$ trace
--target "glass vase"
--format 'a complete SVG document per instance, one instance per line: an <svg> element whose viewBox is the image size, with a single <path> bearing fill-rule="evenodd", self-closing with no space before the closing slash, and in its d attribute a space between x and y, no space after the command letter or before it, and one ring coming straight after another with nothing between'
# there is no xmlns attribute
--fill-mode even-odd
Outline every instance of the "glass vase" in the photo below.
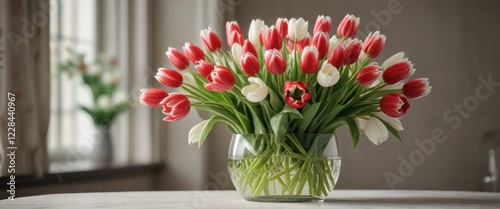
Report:
<svg viewBox="0 0 500 209"><path fill-rule="evenodd" d="M286 202L323 201L335 186L340 172L341 158L337 140L335 134L289 134L283 135L261 134L233 134L228 157L228 167L232 182L243 198L249 201L280 202Z"/></svg>

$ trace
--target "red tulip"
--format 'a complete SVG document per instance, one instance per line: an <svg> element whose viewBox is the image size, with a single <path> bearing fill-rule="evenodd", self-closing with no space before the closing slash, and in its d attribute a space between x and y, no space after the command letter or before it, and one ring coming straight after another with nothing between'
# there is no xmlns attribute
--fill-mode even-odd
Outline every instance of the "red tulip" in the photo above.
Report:
<svg viewBox="0 0 500 209"><path fill-rule="evenodd" d="M166 68L159 68L157 73L155 77L159 82L168 87L173 88L177 88L182 85L183 79L182 75L178 72L174 70Z"/></svg>
<svg viewBox="0 0 500 209"><path fill-rule="evenodd" d="M271 49L273 50L267 50L265 53L265 63L266 67L270 73L277 75L284 73L286 69L286 61L280 51L276 49Z"/></svg>
<svg viewBox="0 0 500 209"><path fill-rule="evenodd" d="M250 52L246 52L248 53L243 54L241 58L241 64L240 62L243 72L248 76L253 76L257 74L259 72L260 68L259 60L252 54Z"/></svg>
<svg viewBox="0 0 500 209"><path fill-rule="evenodd" d="M169 58L171 62L177 69L182 70L186 69L189 65L189 61L187 57L183 53L176 49L171 47L169 47L167 52L166 53L167 57Z"/></svg>
<svg viewBox="0 0 500 209"><path fill-rule="evenodd" d="M192 63L194 63L199 60L205 60L205 54L203 50L197 46L191 43L185 43L185 45L183 48L183 50L186 55Z"/></svg>
<svg viewBox="0 0 500 209"><path fill-rule="evenodd" d="M231 21L226 23L226 35L228 46L231 48L234 43L237 43L241 45L243 44L244 38L243 33L240 27L236 21Z"/></svg>
<svg viewBox="0 0 500 209"><path fill-rule="evenodd" d="M410 106L407 99L404 95L395 93L393 93L383 97L380 101L380 109L388 116L396 118L406 114L406 113Z"/></svg>
<svg viewBox="0 0 500 209"><path fill-rule="evenodd" d="M346 46L345 51L345 64L352 64L356 62L359 57L360 53L362 48L361 43L358 39L354 39Z"/></svg>
<svg viewBox="0 0 500 209"><path fill-rule="evenodd" d="M319 59L323 59L328 51L329 47L329 43L328 36L327 34L321 31L320 32L314 34L311 44L312 45L314 45L317 49L319 53L318 56Z"/></svg>
<svg viewBox="0 0 500 209"><path fill-rule="evenodd" d="M332 51L329 57L328 58L328 63L332 64L334 66L338 69L340 69L340 67L344 65L345 59L345 52L344 47L340 44L338 44Z"/></svg>
<svg viewBox="0 0 500 209"><path fill-rule="evenodd" d="M318 51L315 46L306 46L303 51L301 57L301 62L300 64L302 72L308 74L313 74L317 72L318 70L319 64Z"/></svg>
<svg viewBox="0 0 500 209"><path fill-rule="evenodd" d="M349 15L346 15L339 25L337 29L337 33L340 38L352 38L356 35L359 25L359 17L357 17L347 14Z"/></svg>
<svg viewBox="0 0 500 209"><path fill-rule="evenodd" d="M257 52L255 48L251 42L249 40L245 40L243 43L243 54L249 53L248 52L252 54L256 57L258 57Z"/></svg>
<svg viewBox="0 0 500 209"><path fill-rule="evenodd" d="M164 121L173 122L177 121L183 118L189 113L190 109L190 102L186 96L180 93L175 92L171 94L162 101L161 103L163 106L163 110L162 112L168 116L163 119Z"/></svg>
<svg viewBox="0 0 500 209"><path fill-rule="evenodd" d="M370 58L374 58L378 56L382 50L384 46L386 38L385 35L380 35L380 34L379 30L374 33L370 33L363 44L363 50Z"/></svg>
<svg viewBox="0 0 500 209"><path fill-rule="evenodd" d="M378 79L381 73L380 68L376 63L374 63L367 66L366 66L360 70L357 76L357 80L359 84L365 87L370 87L378 81Z"/></svg>
<svg viewBox="0 0 500 209"><path fill-rule="evenodd" d="M413 68L412 63L406 60L403 60L392 65L385 69L382 75L384 82L390 85L395 84L405 79L415 71L411 68Z"/></svg>
<svg viewBox="0 0 500 209"><path fill-rule="evenodd" d="M141 89L141 94L139 98L141 104L146 105L152 107L162 107L161 102L164 99L168 96L168 93L165 91L161 89L153 88L144 88L146 89Z"/></svg>
<svg viewBox="0 0 500 209"><path fill-rule="evenodd" d="M209 83L204 85L205 88L211 91L215 91L219 92L226 91L232 88L235 83L235 78L231 71L227 68L223 66L216 66L207 78L207 79Z"/></svg>
<svg viewBox="0 0 500 209"><path fill-rule="evenodd" d="M285 18L278 18L275 25L282 39L285 39L288 33L288 20Z"/></svg>
<svg viewBox="0 0 500 209"><path fill-rule="evenodd" d="M300 108L304 106L310 100L311 96L311 95L305 83L298 81L290 82L292 81L286 81L284 87L285 101L290 107L295 108Z"/></svg>
<svg viewBox="0 0 500 209"><path fill-rule="evenodd" d="M211 63L207 61L201 60L195 62L195 68L198 72L200 74L205 78L210 75L210 74L214 69L215 66Z"/></svg>
<svg viewBox="0 0 500 209"><path fill-rule="evenodd" d="M331 29L331 20L329 16L325 16L321 15L322 16L318 16L316 22L314 26L313 33L314 34L318 33L319 32L323 32L327 34L329 34Z"/></svg>
<svg viewBox="0 0 500 209"><path fill-rule="evenodd" d="M262 34L262 42L266 50L275 49L281 50L282 45L282 41L281 36L276 28L273 27L275 26L273 26L268 29L261 32L264 32L264 34Z"/></svg>
<svg viewBox="0 0 500 209"><path fill-rule="evenodd" d="M202 29L200 36L203 42L207 49L213 52L217 51L217 50L221 49L222 45L221 41L218 35L210 28L207 29L203 30Z"/></svg>
<svg viewBox="0 0 500 209"><path fill-rule="evenodd" d="M414 79L405 83L402 89L405 96L410 99L418 99L426 96L430 93L431 89L431 86L429 86L428 78L417 78L419 79Z"/></svg>

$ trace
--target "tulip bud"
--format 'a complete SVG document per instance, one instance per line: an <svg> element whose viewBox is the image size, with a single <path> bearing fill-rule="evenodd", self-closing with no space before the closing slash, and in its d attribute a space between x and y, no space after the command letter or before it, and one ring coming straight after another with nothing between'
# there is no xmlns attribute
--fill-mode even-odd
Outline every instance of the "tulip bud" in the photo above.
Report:
<svg viewBox="0 0 500 209"><path fill-rule="evenodd" d="M209 83L204 85L205 88L211 91L222 92L222 91L226 91L230 89L234 86L235 82L235 78L231 71L227 68L223 66L216 66L207 78L207 79Z"/></svg>
<svg viewBox="0 0 500 209"><path fill-rule="evenodd" d="M232 57L233 55L234 60L236 63L240 63L240 60L243 53L243 50L241 45L237 43L234 43L232 46L231 51Z"/></svg>
<svg viewBox="0 0 500 209"><path fill-rule="evenodd" d="M263 44L266 50L275 49L281 50L282 44L282 40L280 35L278 31L272 26L271 28L267 29L263 35Z"/></svg>
<svg viewBox="0 0 500 209"><path fill-rule="evenodd" d="M288 36L292 41L293 42L298 42L302 40L306 36L308 28L308 22L301 18L297 19L293 18L289 20L288 27Z"/></svg>
<svg viewBox="0 0 500 209"><path fill-rule="evenodd" d="M337 29L337 35L342 38L344 39L347 38L354 38L355 34L356 35L359 25L360 18L349 14L347 15L346 15L339 25Z"/></svg>
<svg viewBox="0 0 500 209"><path fill-rule="evenodd" d="M361 42L357 39L355 39L350 42L347 45L345 49L345 64L352 64L356 62L359 57L362 47Z"/></svg>
<svg viewBox="0 0 500 209"><path fill-rule="evenodd" d="M248 80L251 83L241 89L241 93L251 102L259 102L263 100L267 97L268 93L268 88L267 86L260 78L256 77L249 77Z"/></svg>
<svg viewBox="0 0 500 209"><path fill-rule="evenodd" d="M406 61L400 61L390 66L386 69L384 69L384 71L382 75L384 82L390 85L398 83L410 76L415 70L413 68L413 64L410 63L412 62Z"/></svg>
<svg viewBox="0 0 500 209"><path fill-rule="evenodd" d="M323 59L328 51L329 47L328 46L329 42L328 39L327 34L321 31L317 33L316 33L313 38L311 44L315 46L317 49L319 53L318 57L319 59Z"/></svg>
<svg viewBox="0 0 500 209"><path fill-rule="evenodd" d="M261 29L265 27L265 22L259 19L253 19L250 25L248 36L248 40L252 43L255 48L259 48L260 44L261 44L259 36L260 36Z"/></svg>
<svg viewBox="0 0 500 209"><path fill-rule="evenodd" d="M379 30L374 33L370 33L363 44L363 50L370 58L374 58L378 56L382 50L384 46L386 38L385 35L380 35L380 34Z"/></svg>
<svg viewBox="0 0 500 209"><path fill-rule="evenodd" d="M338 69L344 65L345 57L345 51L343 46L339 44L333 50L328 58L328 63L332 64L334 66Z"/></svg>
<svg viewBox="0 0 500 209"><path fill-rule="evenodd" d="M241 66L244 73L248 76L253 76L257 74L259 72L260 68L259 60L252 54L248 52L245 55L244 53L242 57L241 58Z"/></svg>
<svg viewBox="0 0 500 209"><path fill-rule="evenodd" d="M301 69L303 73L309 74L313 74L317 72L318 70L319 61L318 56L318 51L315 46L306 46L303 51L301 57Z"/></svg>
<svg viewBox="0 0 500 209"><path fill-rule="evenodd" d="M407 99L404 95L395 93L393 93L383 97L380 101L380 109L388 116L396 118L406 114L406 113L410 106Z"/></svg>
<svg viewBox="0 0 500 209"><path fill-rule="evenodd" d="M285 39L288 33L288 19L284 18L278 18L275 25L282 39Z"/></svg>
<svg viewBox="0 0 500 209"><path fill-rule="evenodd" d="M284 73L286 69L286 61L280 51L276 49L271 49L273 50L267 50L265 53L265 63L266 67L270 73L277 75Z"/></svg>
<svg viewBox="0 0 500 209"><path fill-rule="evenodd" d="M332 36L329 40L329 48L328 52L331 53L335 47L336 48L338 45L342 45L342 40L337 38L337 36L333 35L335 36Z"/></svg>
<svg viewBox="0 0 500 209"><path fill-rule="evenodd" d="M380 68L376 63L369 64L371 65L366 66L360 70L357 76L357 80L359 84L367 88L373 87L373 86L378 84L378 79L381 73Z"/></svg>
<svg viewBox="0 0 500 209"><path fill-rule="evenodd" d="M213 70L215 66L211 63L207 61L201 60L195 62L195 68L198 72L200 74L204 77L206 78Z"/></svg>
<svg viewBox="0 0 500 209"><path fill-rule="evenodd" d="M152 107L161 107L162 105L160 104L162 100L166 98L168 95L169 94L165 91L161 89L151 88L144 88L146 89L141 89L141 94L139 98L141 104L146 105Z"/></svg>
<svg viewBox="0 0 500 209"><path fill-rule="evenodd" d="M405 96L410 99L418 99L427 96L431 91L432 86L429 86L428 78L421 78L417 79L414 79L405 83L402 89Z"/></svg>
<svg viewBox="0 0 500 209"><path fill-rule="evenodd" d="M200 36L206 48L211 51L214 52L220 49L221 49L222 45L221 41L218 35L209 27L208 29L202 30Z"/></svg>
<svg viewBox="0 0 500 209"><path fill-rule="evenodd" d="M159 68L157 73L155 76L155 77L159 82L168 87L173 88L177 88L181 86L183 82L183 78L181 74L178 72L174 70L166 68Z"/></svg>
<svg viewBox="0 0 500 209"><path fill-rule="evenodd" d="M226 23L226 35L228 46L231 48L234 43L238 43L238 44L242 45L243 43L244 38L243 33L241 29L236 21L230 21Z"/></svg>
<svg viewBox="0 0 500 209"><path fill-rule="evenodd" d="M186 69L189 65L189 61L187 57L183 53L176 49L171 47L169 47L167 52L166 53L167 57L169 58L171 62L177 69L182 70Z"/></svg>
<svg viewBox="0 0 500 209"><path fill-rule="evenodd" d="M192 63L194 63L199 60L205 60L205 54L203 50L197 46L191 43L185 43L185 45L183 48L183 50L186 55Z"/></svg>
<svg viewBox="0 0 500 209"><path fill-rule="evenodd" d="M326 62L324 62L322 66L317 75L317 78L318 84L324 87L328 87L332 86L336 84L340 78L340 75L336 67Z"/></svg>
<svg viewBox="0 0 500 209"><path fill-rule="evenodd" d="M185 117L189 113L190 109L190 104L189 100L186 96L181 93L176 93L171 94L164 99L161 103L163 106L163 111L162 111L166 116L168 116L163 119L164 121L173 122L177 121Z"/></svg>
<svg viewBox="0 0 500 209"><path fill-rule="evenodd" d="M243 44L243 54L250 53L254 55L256 57L258 57L257 51L256 50L252 43L248 40L245 40Z"/></svg>
<svg viewBox="0 0 500 209"><path fill-rule="evenodd" d="M327 34L329 34L331 29L331 19L329 16L325 16L321 15L322 16L318 16L316 22L314 26L313 33L314 34L318 33L319 32L323 32Z"/></svg>
<svg viewBox="0 0 500 209"><path fill-rule="evenodd" d="M369 117L366 121L366 119L357 118L359 122L360 121L363 121L363 129L365 134L370 141L376 145L379 145L388 139L388 131L387 129L381 120L376 117Z"/></svg>
<svg viewBox="0 0 500 209"><path fill-rule="evenodd" d="M308 89L306 84L300 81L296 81L292 82L290 81L286 81L284 87L285 98L285 102L291 107L297 109L302 107L305 106L310 99L311 98L311 94L309 90Z"/></svg>

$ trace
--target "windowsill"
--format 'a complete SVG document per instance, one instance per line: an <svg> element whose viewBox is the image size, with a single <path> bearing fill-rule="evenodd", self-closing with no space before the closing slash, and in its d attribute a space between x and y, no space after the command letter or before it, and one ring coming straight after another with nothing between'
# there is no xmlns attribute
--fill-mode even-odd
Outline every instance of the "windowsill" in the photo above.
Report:
<svg viewBox="0 0 500 209"><path fill-rule="evenodd" d="M63 184L79 182L112 179L129 177L141 175L158 174L164 169L164 163L136 164L99 164L79 161L81 162L74 162L79 165L64 165L64 167L58 166L52 162L49 173L39 178L31 176L16 176L16 187L23 188L42 186L58 184ZM10 180L8 176L0 178L1 185L5 185Z"/></svg>

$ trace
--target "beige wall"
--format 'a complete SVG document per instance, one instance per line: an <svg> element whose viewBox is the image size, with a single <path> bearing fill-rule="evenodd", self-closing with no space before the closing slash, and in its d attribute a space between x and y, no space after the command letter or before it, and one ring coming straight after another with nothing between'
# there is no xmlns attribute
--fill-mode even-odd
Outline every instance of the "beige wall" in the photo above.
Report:
<svg viewBox="0 0 500 209"><path fill-rule="evenodd" d="M500 2L492 0L473 1L412 1L408 0L358 1L332 1L322 0L308 1L296 0L266 1L262 0L242 1L234 0L237 4L233 13L245 32L252 18L263 18L269 25L274 23L276 17L303 17L308 20L311 29L318 14L330 15L335 27L346 13L354 14L361 17L361 32L365 32L366 23L383 25L380 29L387 37L386 48L380 57L379 62L399 51L405 51L407 55L414 63L417 70L415 77L429 76L433 89L432 94L424 99L412 102L410 112L402 119L406 130L402 134L403 144L392 138L381 146L375 146L364 138L356 150L351 150L350 138L342 130L339 135L342 139L343 156L342 169L338 188L344 189L353 188L390 189L383 173L390 172L399 176L398 167L401 162L399 156L407 160L420 152L415 142L430 138L434 130L442 130L448 137L446 141L435 145L435 151L424 156L422 165L414 166L414 172L393 186L398 189L482 190L481 180L486 174L486 151L480 140L486 131L500 128L499 112L500 96L500 88L496 87L487 99L479 101L479 106L471 112L469 118L461 118L462 122L456 130L452 129L456 121L445 120L442 115L456 104L461 104L465 101L473 101L476 87L481 84L477 78L492 75L494 81L500 81L497 58L500 45L498 20L500 15L497 11L500 6ZM187 134L190 127L200 121L194 112L180 123L170 124L161 123L165 134L164 157L167 162L167 172L164 185L168 189L185 189L202 188L215 180L208 173L225 173L225 168L227 148L230 135L224 128L217 129L202 149L187 144ZM153 1L153 40L154 68L170 65L164 54L169 45L180 49L185 41L199 43L199 31L218 19L207 20L198 14L205 7L201 0L187 1ZM389 13L387 2L399 2L398 6L394 7L389 21L379 21L371 13ZM231 188L227 184L222 188ZM173 16L180 17L175 19L169 18Z"/></svg>

